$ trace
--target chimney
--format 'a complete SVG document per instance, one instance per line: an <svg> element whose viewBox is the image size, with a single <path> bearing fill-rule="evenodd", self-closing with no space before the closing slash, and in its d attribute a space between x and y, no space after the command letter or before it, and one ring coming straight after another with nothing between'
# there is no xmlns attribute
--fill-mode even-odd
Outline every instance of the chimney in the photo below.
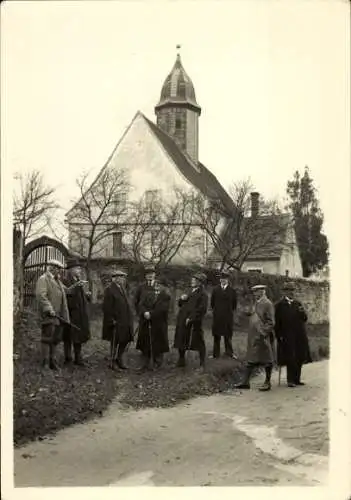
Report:
<svg viewBox="0 0 351 500"><path fill-rule="evenodd" d="M259 193L257 192L252 192L251 195L251 217L257 217L259 213Z"/></svg>

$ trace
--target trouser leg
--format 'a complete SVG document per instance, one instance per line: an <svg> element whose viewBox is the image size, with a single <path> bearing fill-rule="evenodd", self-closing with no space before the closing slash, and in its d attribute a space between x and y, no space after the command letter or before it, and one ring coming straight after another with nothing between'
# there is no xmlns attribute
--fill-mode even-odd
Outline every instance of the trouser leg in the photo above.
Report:
<svg viewBox="0 0 351 500"><path fill-rule="evenodd" d="M249 364L247 364L242 382L234 386L237 388L242 389L249 389L250 387L250 381L252 374L253 371L255 367L255 365Z"/></svg>
<svg viewBox="0 0 351 500"><path fill-rule="evenodd" d="M124 363L123 359L123 355L125 351L128 344L128 342L121 342L123 343L119 343L118 348L117 354L117 358L116 360L118 365L121 369L125 369L127 368Z"/></svg>
<svg viewBox="0 0 351 500"><path fill-rule="evenodd" d="M42 343L41 346L41 350L42 364L43 366L47 366L49 364L50 356L50 345L46 343Z"/></svg>
<svg viewBox="0 0 351 500"><path fill-rule="evenodd" d="M179 358L178 359L177 366L181 367L185 366L185 349L178 349Z"/></svg>
<svg viewBox="0 0 351 500"><path fill-rule="evenodd" d="M287 366L287 383L295 385L296 383L296 367L295 363L288 363Z"/></svg>
<svg viewBox="0 0 351 500"><path fill-rule="evenodd" d="M206 346L203 338L200 339L200 340L198 352L199 352L200 366L204 366L205 365L206 353Z"/></svg>
<svg viewBox="0 0 351 500"><path fill-rule="evenodd" d="M75 343L74 346L75 364L81 365L85 364L83 362L81 353L82 347L81 343Z"/></svg>
<svg viewBox="0 0 351 500"><path fill-rule="evenodd" d="M58 367L56 359L56 351L57 345L55 344L51 344L50 347L50 368L56 370L57 370Z"/></svg>
<svg viewBox="0 0 351 500"><path fill-rule="evenodd" d="M295 378L295 382L296 384L300 384L301 382L301 375L302 365L297 363L295 373L296 373Z"/></svg>
<svg viewBox="0 0 351 500"><path fill-rule="evenodd" d="M72 343L70 339L65 339L64 342L64 354L65 362L67 363L72 361Z"/></svg>
<svg viewBox="0 0 351 500"><path fill-rule="evenodd" d="M213 356L214 358L218 358L220 355L220 347L221 337L218 336L214 336L213 339Z"/></svg>
<svg viewBox="0 0 351 500"><path fill-rule="evenodd" d="M224 337L225 351L226 355L232 357L233 353L232 338L230 337Z"/></svg>
<svg viewBox="0 0 351 500"><path fill-rule="evenodd" d="M269 365L265 367L265 375L266 373L265 382L266 384L270 384L271 380L272 368L274 367L271 365Z"/></svg>

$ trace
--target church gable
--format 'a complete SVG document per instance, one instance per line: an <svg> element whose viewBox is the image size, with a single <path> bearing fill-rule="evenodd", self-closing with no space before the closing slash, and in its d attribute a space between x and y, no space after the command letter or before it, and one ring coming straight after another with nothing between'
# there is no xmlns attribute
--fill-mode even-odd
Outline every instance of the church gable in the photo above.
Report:
<svg viewBox="0 0 351 500"><path fill-rule="evenodd" d="M108 164L108 168L120 169L124 168L128 176L131 188L130 195L130 199L136 199L142 195L145 191L152 190L161 190L166 193L174 184L185 188L191 186L178 171L174 162L165 151L151 130L145 118L141 113L137 113L134 119L120 143L111 156Z"/></svg>

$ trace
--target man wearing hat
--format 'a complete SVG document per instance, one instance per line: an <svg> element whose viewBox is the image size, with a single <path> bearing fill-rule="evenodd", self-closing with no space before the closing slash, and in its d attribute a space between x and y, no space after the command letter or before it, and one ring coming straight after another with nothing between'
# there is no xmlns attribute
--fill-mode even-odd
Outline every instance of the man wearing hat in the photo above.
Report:
<svg viewBox="0 0 351 500"><path fill-rule="evenodd" d="M124 352L127 346L133 339L133 316L126 290L126 280L127 274L121 270L116 270L111 273L111 283L105 290L103 304L103 326L102 339L110 342L110 366L113 370L116 364L121 369L126 369L123 359Z"/></svg>
<svg viewBox="0 0 351 500"><path fill-rule="evenodd" d="M36 286L36 296L41 322L41 332L42 362L43 368L49 368L56 371L58 367L55 354L57 345L62 341L62 322L68 322L69 324L70 319L65 290L60 278L60 274L63 268L63 264L56 260L50 260L45 273L39 277Z"/></svg>
<svg viewBox="0 0 351 500"><path fill-rule="evenodd" d="M203 319L207 311L208 301L208 296L204 289L204 285L207 279L203 273L196 273L191 280L191 290L189 294L182 295L178 302L179 308L177 319L174 343L174 347L178 349L179 354L178 367L185 367L185 354L186 350L194 350L199 352L200 364L200 369L203 370L205 366L206 350L202 325Z"/></svg>
<svg viewBox="0 0 351 500"><path fill-rule="evenodd" d="M63 333L65 364L70 364L72 361L72 343L74 352L74 364L84 366L84 364L81 353L82 348L82 344L86 343L90 338L90 330L89 319L88 302L90 299L91 293L84 290L84 286L85 282L81 280L81 270L80 263L75 259L69 259L66 266L67 272L63 283L66 289L67 302L71 321L71 325L64 325Z"/></svg>
<svg viewBox="0 0 351 500"><path fill-rule="evenodd" d="M294 299L294 287L293 283L286 283L283 287L283 298L276 304L275 311L275 333L277 340L277 362L279 366L287 366L287 383L289 387L294 387L304 385L301 379L301 373L302 365L312 361L310 352L308 339L305 326L307 319L307 315L301 303Z"/></svg>
<svg viewBox="0 0 351 500"><path fill-rule="evenodd" d="M143 291L147 291L148 289L153 287L156 275L154 266L148 265L145 269L145 281L137 288L135 296L134 304L137 315L139 316L139 306L140 298L143 292Z"/></svg>
<svg viewBox="0 0 351 500"><path fill-rule="evenodd" d="M148 368L151 362L157 367L161 366L164 352L169 352L168 331L168 316L170 304L170 296L167 292L163 282L157 278L153 281L153 285L149 285L141 290L138 304L139 320L139 330L136 348L142 352L144 358L144 362L142 369Z"/></svg>
<svg viewBox="0 0 351 500"><path fill-rule="evenodd" d="M250 389L250 378L255 367L263 366L265 369L266 377L264 383L259 390L268 392L271 388L271 376L274 359L274 347L272 341L272 335L274 331L274 307L272 303L268 298L266 294L266 285L257 285L252 287L254 299L253 304L249 306L246 312L250 317L247 350L247 364L245 377L242 383L234 386L239 389Z"/></svg>
<svg viewBox="0 0 351 500"><path fill-rule="evenodd" d="M220 284L214 288L211 297L211 307L213 312L212 333L214 341L213 350L213 357L217 359L220 355L220 347L221 337L224 336L225 352L226 356L232 358L233 356L232 338L233 334L233 316L237 306L237 297L236 292L229 284L229 273L223 271L220 275Z"/></svg>

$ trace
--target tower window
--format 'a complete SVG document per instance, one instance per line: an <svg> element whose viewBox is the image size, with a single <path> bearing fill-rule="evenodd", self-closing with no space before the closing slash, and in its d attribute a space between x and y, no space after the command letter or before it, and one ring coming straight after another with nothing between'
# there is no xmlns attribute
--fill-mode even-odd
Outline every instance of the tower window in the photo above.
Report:
<svg viewBox="0 0 351 500"><path fill-rule="evenodd" d="M182 122L180 118L176 118L175 125L176 130L177 130L181 129L182 125Z"/></svg>

